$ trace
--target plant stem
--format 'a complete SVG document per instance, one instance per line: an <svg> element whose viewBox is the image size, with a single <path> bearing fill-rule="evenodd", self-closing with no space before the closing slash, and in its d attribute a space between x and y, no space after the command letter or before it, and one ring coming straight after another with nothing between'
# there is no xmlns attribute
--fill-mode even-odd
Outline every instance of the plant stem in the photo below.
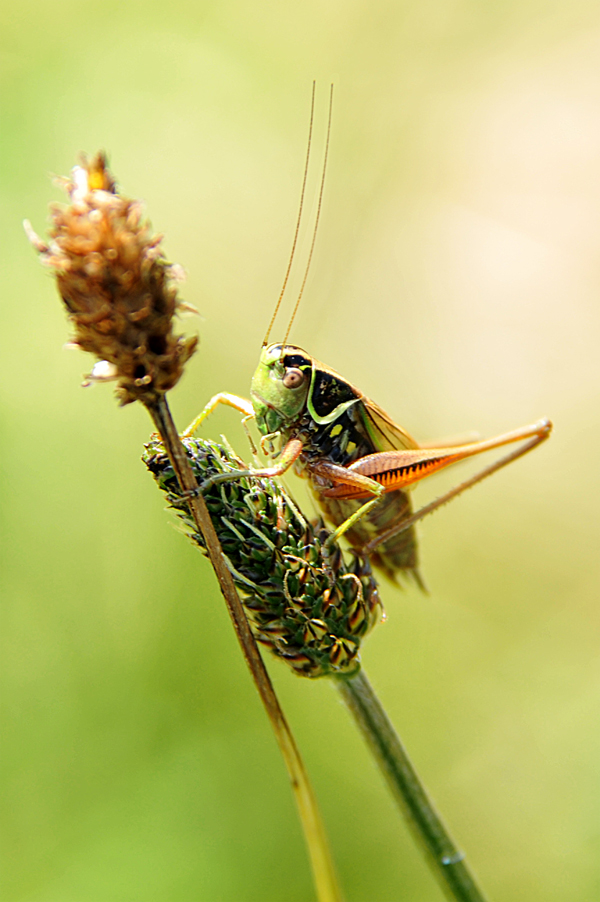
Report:
<svg viewBox="0 0 600 902"><path fill-rule="evenodd" d="M286 766L297 805L311 864L317 895L319 902L343 902L322 821L308 776L295 741L277 698L244 611L230 572L225 563L222 550L207 508L175 426L165 396L157 401L146 405L168 453L182 491L187 494L187 502L197 527L203 537L242 651L272 726Z"/></svg>
<svg viewBox="0 0 600 902"><path fill-rule="evenodd" d="M435 875L449 899L465 902L485 902L485 898L466 864L464 854L459 851L434 807L386 713L362 669L350 677L335 676L335 682L347 706L354 717L387 781L397 803L422 848Z"/></svg>

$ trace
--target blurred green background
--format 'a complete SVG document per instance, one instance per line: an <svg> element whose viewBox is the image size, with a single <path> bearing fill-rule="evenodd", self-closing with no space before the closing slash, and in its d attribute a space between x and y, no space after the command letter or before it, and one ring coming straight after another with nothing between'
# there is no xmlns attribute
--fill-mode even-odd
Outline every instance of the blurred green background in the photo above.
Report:
<svg viewBox="0 0 600 902"><path fill-rule="evenodd" d="M299 194L312 78L318 79L314 169L307 194L313 211L329 80L337 84L330 165L316 259L292 339L357 384L421 439L477 430L486 437L551 415L557 428L550 442L426 521L421 528L422 570L432 594L383 586L388 618L365 644L363 661L424 779L492 899L516 902L598 900L598 610L600 182L600 6L587 0L452 2L153 2L3 0L2 9L2 310L1 347L2 511L3 901L22 902L305 902L313 893L301 836L283 767L206 562L178 533L139 457L150 423L141 407L116 408L110 387L79 388L92 360L61 347L69 334L54 286L23 237L23 217L43 232L48 201L62 199L47 175L68 173L80 152L106 148L123 190L145 200L154 228L166 234L166 251L189 272L183 295L203 312L183 325L201 334L201 347L170 401L181 427L220 389L247 395L261 340L285 269ZM316 785L348 902L434 902L441 897L334 691L326 681L302 681L271 661L269 666ZM234 411L215 414L205 433L226 433L243 455L247 449ZM422 503L468 472L468 466L416 491Z"/></svg>

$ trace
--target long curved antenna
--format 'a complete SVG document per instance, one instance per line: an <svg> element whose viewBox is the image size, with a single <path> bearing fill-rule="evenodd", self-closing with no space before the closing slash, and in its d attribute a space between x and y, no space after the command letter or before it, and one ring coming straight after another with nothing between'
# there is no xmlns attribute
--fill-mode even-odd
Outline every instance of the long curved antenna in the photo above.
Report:
<svg viewBox="0 0 600 902"><path fill-rule="evenodd" d="M311 148L315 100L316 81L313 80L309 129L306 158L297 219L293 242L287 269L279 297L277 302L262 345L263 348L268 344L268 340L277 315L280 308L283 297L288 281L292 265L297 244L305 196L305 192Z"/></svg>
<svg viewBox="0 0 600 902"><path fill-rule="evenodd" d="M321 210L324 188L327 165L332 117L333 93L333 82L330 87L330 92L328 122L325 150L321 182L316 217L311 246L305 271L300 291L293 311L288 326L281 348L281 356L282 356L296 315L301 301L307 280L315 245Z"/></svg>

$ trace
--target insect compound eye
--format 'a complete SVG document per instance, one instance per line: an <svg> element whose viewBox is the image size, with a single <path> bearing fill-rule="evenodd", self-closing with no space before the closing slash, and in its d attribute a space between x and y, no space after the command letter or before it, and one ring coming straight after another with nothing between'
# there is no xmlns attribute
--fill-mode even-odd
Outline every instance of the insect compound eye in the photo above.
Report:
<svg viewBox="0 0 600 902"><path fill-rule="evenodd" d="M300 387L305 380L304 373L299 368L293 367L288 367L285 372L282 380L285 387L289 389L294 389Z"/></svg>

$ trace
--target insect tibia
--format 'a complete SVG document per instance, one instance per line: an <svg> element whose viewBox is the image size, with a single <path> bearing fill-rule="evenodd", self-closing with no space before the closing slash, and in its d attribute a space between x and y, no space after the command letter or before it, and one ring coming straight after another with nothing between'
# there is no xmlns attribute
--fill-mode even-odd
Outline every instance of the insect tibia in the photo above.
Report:
<svg viewBox="0 0 600 902"><path fill-rule="evenodd" d="M182 438L190 438L205 419L221 404L234 408L243 414L245 418L254 418L254 410L251 402L243 398L225 392L221 392L211 398L209 402L201 412L189 425L182 433Z"/></svg>

